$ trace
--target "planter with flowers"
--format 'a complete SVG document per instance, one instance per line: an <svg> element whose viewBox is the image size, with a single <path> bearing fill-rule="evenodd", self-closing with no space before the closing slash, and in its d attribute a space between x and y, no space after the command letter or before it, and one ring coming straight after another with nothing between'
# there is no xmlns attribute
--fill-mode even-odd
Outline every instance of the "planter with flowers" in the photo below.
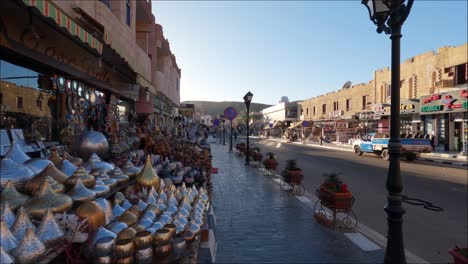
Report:
<svg viewBox="0 0 468 264"><path fill-rule="evenodd" d="M348 186L340 180L337 173L331 173L325 175L326 179L325 180L317 191L320 200L322 205L333 210L339 211L346 212L350 211L352 207L354 202L354 198L352 194L348 189Z"/></svg>
<svg viewBox="0 0 468 264"><path fill-rule="evenodd" d="M267 158L263 161L263 166L264 164L265 169L270 170L276 170L278 163L275 157L274 153L270 152L266 154Z"/></svg>

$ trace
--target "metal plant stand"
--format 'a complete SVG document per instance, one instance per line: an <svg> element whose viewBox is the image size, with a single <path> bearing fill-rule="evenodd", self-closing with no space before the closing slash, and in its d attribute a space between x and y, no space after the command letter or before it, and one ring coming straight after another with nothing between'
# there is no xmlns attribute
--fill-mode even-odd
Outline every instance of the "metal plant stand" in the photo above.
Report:
<svg viewBox="0 0 468 264"><path fill-rule="evenodd" d="M333 229L336 229L339 222L341 222L345 228L349 230L353 230L357 227L358 223L357 215L355 213L352 209L355 200L354 196L342 198L331 197L319 189L316 190L316 195L319 199L315 202L314 207L315 216L319 221L324 219L328 220L328 216L327 209L332 212L332 225Z"/></svg>

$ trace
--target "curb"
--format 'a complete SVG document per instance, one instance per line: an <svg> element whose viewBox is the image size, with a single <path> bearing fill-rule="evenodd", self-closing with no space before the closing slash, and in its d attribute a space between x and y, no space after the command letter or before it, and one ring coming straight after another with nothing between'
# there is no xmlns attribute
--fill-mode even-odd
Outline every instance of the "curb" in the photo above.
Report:
<svg viewBox="0 0 468 264"><path fill-rule="evenodd" d="M424 158L420 157L416 160L423 161L425 161L434 163L441 164L449 165L457 167L468 167L468 161L463 162L457 161L452 161L443 159L429 158ZM260 137L260 140L266 140L275 142L286 143L291 143L293 144L306 146L314 148L318 148L336 150L349 152L353 152L355 151L351 149L339 148L338 147L322 146L313 144L309 144L302 142L290 142L271 139L261 139ZM455 159L460 160L460 157Z"/></svg>

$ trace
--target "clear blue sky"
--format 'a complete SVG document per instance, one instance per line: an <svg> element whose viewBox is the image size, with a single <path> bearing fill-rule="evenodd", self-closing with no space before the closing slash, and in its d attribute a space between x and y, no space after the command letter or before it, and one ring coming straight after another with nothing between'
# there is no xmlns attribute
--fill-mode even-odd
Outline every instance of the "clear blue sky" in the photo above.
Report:
<svg viewBox="0 0 468 264"><path fill-rule="evenodd" d="M344 83L349 80L354 84L367 82L373 78L373 71L390 65L390 41L387 35L377 34L374 26L369 19L367 9L358 1L276 1L272 2L264 1L253 2L245 1L209 1L205 2L189 1L153 1L153 9L157 22L162 24L166 36L182 70L181 89L181 100L241 101L245 93L249 90L254 94L253 102L275 104L285 94L291 100L301 100L341 88ZM403 28L402 48L401 60L444 46L457 46L467 42L467 1L426 1L416 0L411 13Z"/></svg>

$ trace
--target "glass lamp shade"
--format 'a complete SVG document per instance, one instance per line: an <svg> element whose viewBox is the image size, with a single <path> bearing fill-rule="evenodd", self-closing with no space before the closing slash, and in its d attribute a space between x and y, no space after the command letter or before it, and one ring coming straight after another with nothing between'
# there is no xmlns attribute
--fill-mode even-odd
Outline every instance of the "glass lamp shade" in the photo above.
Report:
<svg viewBox="0 0 468 264"><path fill-rule="evenodd" d="M253 94L249 91L243 98L246 105L250 105L251 99L252 101Z"/></svg>
<svg viewBox="0 0 468 264"><path fill-rule="evenodd" d="M366 6L369 12L370 20L371 20L376 24L377 24L379 19L380 21L383 17L385 21L390 12L389 4L390 0L362 0L362 4Z"/></svg>

